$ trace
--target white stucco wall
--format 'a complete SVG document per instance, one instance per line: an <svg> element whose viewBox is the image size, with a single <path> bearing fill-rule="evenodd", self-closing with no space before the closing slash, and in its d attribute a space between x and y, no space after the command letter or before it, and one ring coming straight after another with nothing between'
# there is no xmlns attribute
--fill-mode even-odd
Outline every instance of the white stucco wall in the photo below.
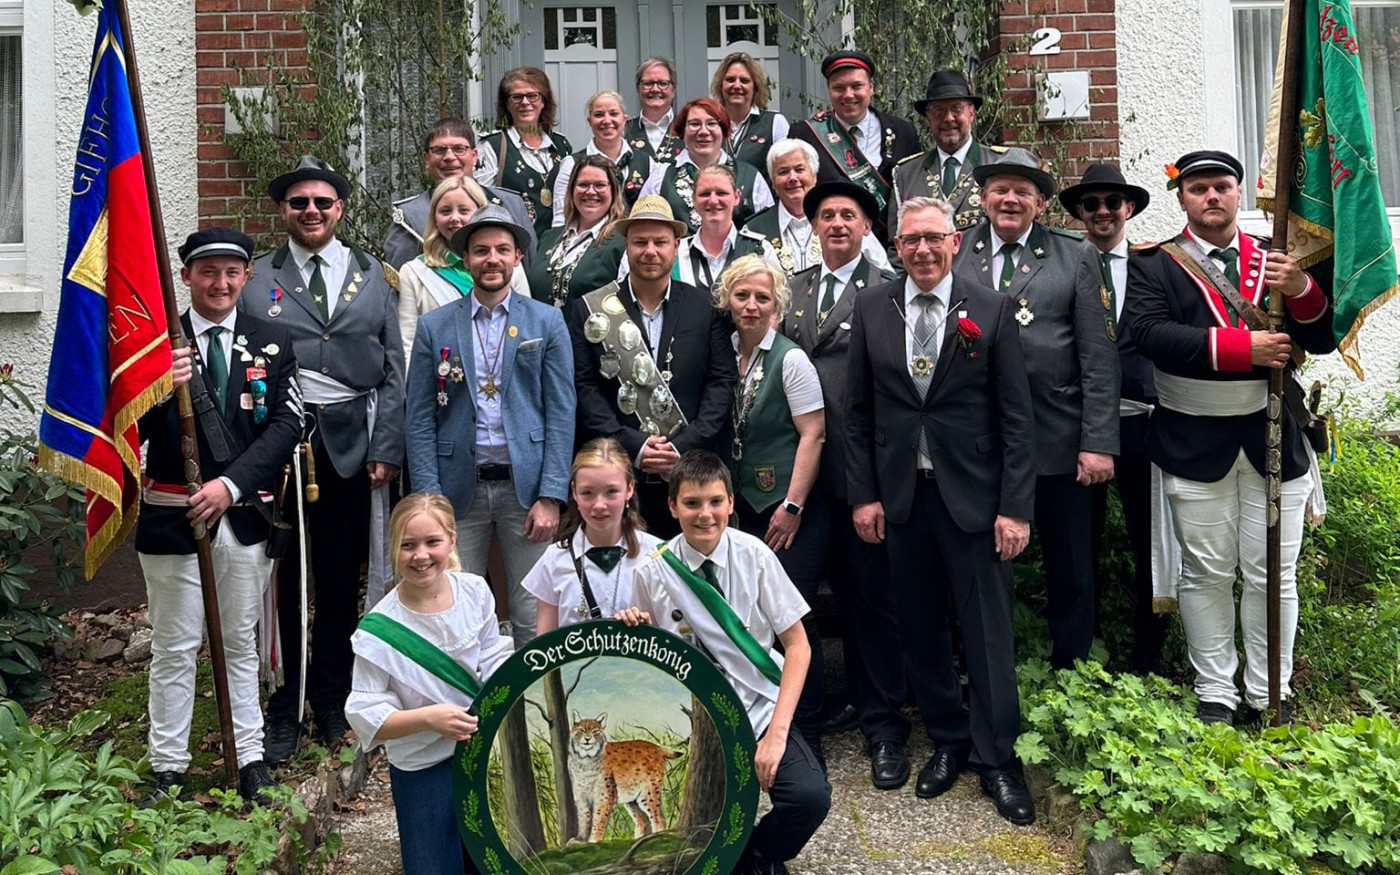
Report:
<svg viewBox="0 0 1400 875"><path fill-rule="evenodd" d="M1235 82L1230 4L1224 0L1196 0L1182 4L1165 4L1157 0L1118 0L1117 25L1121 147L1125 174L1130 181L1148 188L1154 198L1147 211L1129 223L1129 237L1140 240L1157 239L1177 232L1185 221L1173 194L1165 190L1163 165L1192 150L1211 148L1239 153L1235 121ZM1361 332L1360 344L1367 380L1359 383L1338 354L1316 359L1309 365L1308 376L1323 380L1359 402L1366 411L1375 411L1387 392L1400 394L1400 301L1394 301L1371 317ZM1270 227L1258 217L1241 222L1251 232L1269 234Z"/></svg>
<svg viewBox="0 0 1400 875"><path fill-rule="evenodd" d="M54 346L54 328L67 235L67 213L78 135L84 111L96 16L80 17L65 0L24 0L23 92L27 270L24 278L0 278L0 310L25 295L17 289L37 289L43 297L39 312L0 312L0 362L13 362L16 376L31 384L32 399L42 403L48 361ZM197 223L197 203L194 0L130 0L130 11L171 257ZM37 422L22 411L0 409L0 427L36 426Z"/></svg>

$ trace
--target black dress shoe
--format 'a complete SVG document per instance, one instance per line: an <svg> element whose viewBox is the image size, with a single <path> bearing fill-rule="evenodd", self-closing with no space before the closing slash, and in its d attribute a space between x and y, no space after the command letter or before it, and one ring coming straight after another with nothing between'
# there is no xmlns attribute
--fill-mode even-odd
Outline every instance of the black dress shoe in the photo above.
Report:
<svg viewBox="0 0 1400 875"><path fill-rule="evenodd" d="M943 794L953 787L961 770L961 765L957 757L952 751L939 748L927 762L918 775L915 791L918 798L930 799Z"/></svg>
<svg viewBox="0 0 1400 875"><path fill-rule="evenodd" d="M351 730L343 710L339 708L329 708L322 712L316 712L314 721L317 733L318 739L328 746L332 746L342 741Z"/></svg>
<svg viewBox="0 0 1400 875"><path fill-rule="evenodd" d="M1223 723L1230 726L1234 724L1234 710L1222 703L1207 701L1199 701L1197 709L1197 716L1204 724Z"/></svg>
<svg viewBox="0 0 1400 875"><path fill-rule="evenodd" d="M264 762L273 767L279 767L292 757L298 745L302 731L300 723L288 718L273 718L266 725L264 740Z"/></svg>
<svg viewBox="0 0 1400 875"><path fill-rule="evenodd" d="M264 801L259 799L263 792L277 786L271 778L267 770L267 766L261 761L256 761L244 766L239 769L239 794L249 803Z"/></svg>
<svg viewBox="0 0 1400 875"><path fill-rule="evenodd" d="M858 717L855 706L848 704L830 715L820 723L818 731L823 735L844 733L858 728Z"/></svg>
<svg viewBox="0 0 1400 875"><path fill-rule="evenodd" d="M992 769L981 773L980 782L984 793L991 797L998 812L1003 818L1016 825L1022 826L1031 825L1035 821L1034 805L1030 794L1018 769Z"/></svg>
<svg viewBox="0 0 1400 875"><path fill-rule="evenodd" d="M1243 705L1240 714L1240 722L1245 725L1263 728L1268 728L1274 725L1271 718L1272 712L1268 707L1257 709L1249 705ZM1280 704L1280 725L1286 726L1293 724L1293 717L1290 706L1287 700L1282 700Z"/></svg>
<svg viewBox="0 0 1400 875"><path fill-rule="evenodd" d="M159 799L171 795L183 785L186 776L184 772L168 771L158 771L153 773L153 784L151 792L141 801L140 808L147 809L153 807Z"/></svg>
<svg viewBox="0 0 1400 875"><path fill-rule="evenodd" d="M901 787L907 782L910 772L910 763L903 744L892 741L876 741L870 747L871 774L873 786L880 790L889 790Z"/></svg>

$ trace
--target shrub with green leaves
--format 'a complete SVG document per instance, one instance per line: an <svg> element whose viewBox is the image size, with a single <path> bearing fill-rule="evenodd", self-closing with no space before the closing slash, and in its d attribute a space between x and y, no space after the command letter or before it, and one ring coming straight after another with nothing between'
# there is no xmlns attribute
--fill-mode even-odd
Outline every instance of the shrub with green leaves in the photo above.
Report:
<svg viewBox="0 0 1400 875"><path fill-rule="evenodd" d="M1117 837L1129 845L1138 863L1154 869L1176 852L1215 853L1229 859L1233 871L1303 874L1307 861L1318 860L1340 873L1400 872L1400 731L1384 716L1363 717L1315 731L1299 726L1268 729L1255 736L1224 725L1204 725L1194 716L1195 696L1163 679L1105 672L1097 663L1082 663L1077 671L1051 672L1046 662L1032 661L1020 667L1023 730L1016 751L1027 762L1048 764L1056 781L1075 795L1086 812L1098 817L1089 830L1091 838Z"/></svg>
<svg viewBox="0 0 1400 875"><path fill-rule="evenodd" d="M1400 473L1400 447L1373 435L1369 422L1345 417L1338 420L1340 447L1335 466L1322 459L1324 485L1328 511L1323 526L1310 529L1305 545L1305 562L1315 567L1317 578L1327 586L1327 599L1371 600L1378 584L1400 584Z"/></svg>

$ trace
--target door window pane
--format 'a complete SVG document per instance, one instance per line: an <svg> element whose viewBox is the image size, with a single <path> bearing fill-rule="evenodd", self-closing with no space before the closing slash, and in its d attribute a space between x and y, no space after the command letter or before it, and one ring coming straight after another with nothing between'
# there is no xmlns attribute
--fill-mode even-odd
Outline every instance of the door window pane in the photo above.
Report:
<svg viewBox="0 0 1400 875"><path fill-rule="evenodd" d="M18 34L0 35L0 244L23 244L23 216L22 91L21 39Z"/></svg>

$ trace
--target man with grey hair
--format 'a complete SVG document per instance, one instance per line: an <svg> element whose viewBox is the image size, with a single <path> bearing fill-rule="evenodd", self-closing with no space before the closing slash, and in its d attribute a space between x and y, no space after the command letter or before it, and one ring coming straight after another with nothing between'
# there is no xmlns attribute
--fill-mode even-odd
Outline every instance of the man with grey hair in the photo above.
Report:
<svg viewBox="0 0 1400 875"><path fill-rule="evenodd" d="M852 316L845 427L848 489L856 531L867 543L886 543L896 593L901 644L914 697L935 751L918 776L915 795L928 799L950 790L964 764L973 765L1000 815L1019 826L1034 822L1034 807L1013 748L1020 726L1012 624L1011 560L1026 547L1034 502L1035 437L1028 378L1009 299L982 284L951 272L960 241L951 206L941 199L912 198L898 209L895 248L909 276L859 291ZM971 706L964 710L949 621L950 604L961 627Z"/></svg>
<svg viewBox="0 0 1400 875"><path fill-rule="evenodd" d="M822 262L822 250L819 238L808 219L804 207L804 199L816 184L819 159L815 150L809 143L793 138L786 138L775 143L769 152L766 161L769 178L778 203L755 214L745 223L744 230L756 232L764 237L773 248L785 273L791 277ZM876 270L885 270L891 267L883 247L871 231L867 230L861 242L861 253Z"/></svg>
<svg viewBox="0 0 1400 875"><path fill-rule="evenodd" d="M639 114L626 122L623 136L631 148L646 151L654 161L671 164L684 146L670 131L674 115L673 105L677 86L677 69L671 58L649 57L637 65L635 83L639 104Z"/></svg>

